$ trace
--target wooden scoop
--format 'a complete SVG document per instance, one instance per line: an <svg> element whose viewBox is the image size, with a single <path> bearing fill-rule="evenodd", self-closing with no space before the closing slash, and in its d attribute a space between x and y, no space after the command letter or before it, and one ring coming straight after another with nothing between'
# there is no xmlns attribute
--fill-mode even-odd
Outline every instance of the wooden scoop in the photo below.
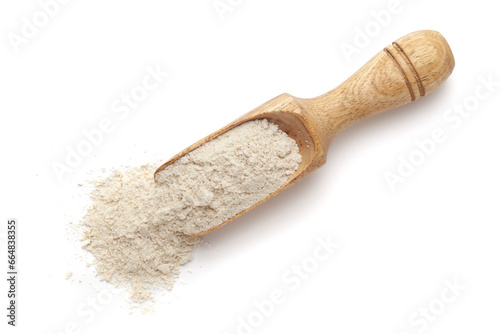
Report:
<svg viewBox="0 0 500 334"><path fill-rule="evenodd" d="M445 38L436 31L425 30L411 33L397 40L376 55L360 69L338 87L319 97L308 99L297 98L288 94L282 94L267 102L182 151L156 170L155 175L164 169L170 164L191 151L227 131L247 121L265 118L279 127L297 142L303 160L298 169L280 188L261 201L217 226L196 235L202 235L220 227L259 205L313 172L326 163L326 157L330 143L337 134L350 125L362 119L416 100L430 93L444 82L453 71L455 63L452 52Z"/></svg>

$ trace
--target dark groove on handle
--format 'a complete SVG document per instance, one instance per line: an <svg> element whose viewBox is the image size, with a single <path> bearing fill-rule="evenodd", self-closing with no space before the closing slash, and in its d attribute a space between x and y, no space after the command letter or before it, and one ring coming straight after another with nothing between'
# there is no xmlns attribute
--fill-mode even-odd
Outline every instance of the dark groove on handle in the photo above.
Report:
<svg viewBox="0 0 500 334"><path fill-rule="evenodd" d="M393 42L392 44L405 61L410 69L417 83L419 90L420 96L425 96L425 89L421 80L415 68L409 58L404 51L397 42Z"/></svg>
<svg viewBox="0 0 500 334"><path fill-rule="evenodd" d="M408 89L411 97L411 101L414 101L415 99L415 95L413 89L401 66L397 61L395 57L392 54L387 48L384 48L384 50L389 56L395 64L398 69L403 77L404 79Z"/></svg>

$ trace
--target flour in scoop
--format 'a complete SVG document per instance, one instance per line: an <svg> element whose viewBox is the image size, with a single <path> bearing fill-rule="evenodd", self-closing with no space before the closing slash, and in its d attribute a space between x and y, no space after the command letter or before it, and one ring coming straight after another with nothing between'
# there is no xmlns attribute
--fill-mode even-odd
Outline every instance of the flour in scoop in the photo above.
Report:
<svg viewBox="0 0 500 334"><path fill-rule="evenodd" d="M168 224L171 228L189 235L195 235L215 227L264 199L283 185L298 168L302 158L297 143L277 126L265 119L246 122L226 132L180 158L157 174L157 196L161 206L155 215L157 224Z"/></svg>
<svg viewBox="0 0 500 334"><path fill-rule="evenodd" d="M84 218L83 247L93 254L95 267L101 278L118 286L129 286L133 301L144 301L153 299L152 288L159 287L172 288L180 271L180 267L191 259L193 247L200 242L201 238L187 236L209 230L264 199L283 185L297 169L302 159L296 142L274 124L264 119L247 122L206 143L173 163L157 175L156 185L153 178L155 168L148 165L115 171L112 175L94 182L94 189L91 195L92 202Z"/></svg>

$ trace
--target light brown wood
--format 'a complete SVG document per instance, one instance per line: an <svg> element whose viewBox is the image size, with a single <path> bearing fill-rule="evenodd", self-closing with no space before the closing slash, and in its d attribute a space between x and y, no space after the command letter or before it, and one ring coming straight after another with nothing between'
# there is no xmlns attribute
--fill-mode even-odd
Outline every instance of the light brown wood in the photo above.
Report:
<svg viewBox="0 0 500 334"><path fill-rule="evenodd" d="M335 89L316 98L306 99L297 98L287 94L283 94L267 102L210 135L187 148L158 168L155 175L177 159L223 133L247 121L265 118L276 124L297 142L302 156L302 161L298 169L283 186L263 200L218 226L197 235L202 235L222 226L257 206L298 181L304 178L326 163L326 156L331 142L338 133L350 125L362 119L416 100L430 93L445 81L453 71L455 63L450 47L442 35L435 31L425 30L411 33L399 39L373 57L360 69Z"/></svg>

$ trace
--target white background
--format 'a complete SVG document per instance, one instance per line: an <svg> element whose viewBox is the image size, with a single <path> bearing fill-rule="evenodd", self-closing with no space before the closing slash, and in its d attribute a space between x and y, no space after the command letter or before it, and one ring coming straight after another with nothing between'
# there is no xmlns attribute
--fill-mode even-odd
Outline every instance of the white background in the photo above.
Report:
<svg viewBox="0 0 500 334"><path fill-rule="evenodd" d="M467 2L427 0L403 1L385 26L376 25L372 13L388 9L390 1L303 1L223 0L233 7L221 17L213 7L213 0L191 1L72 0L62 6L50 21L16 50L8 38L22 33L25 16L29 21L42 9L36 0L4 1L0 4L1 177L0 218L2 222L1 268L5 268L5 223L10 216L19 219L19 327L7 333L108 333L112 332L237 333L240 319L259 318L255 303L267 299L275 288L285 293L285 301L255 327L239 328L244 333L450 333L499 333L500 292L499 191L500 90L498 86L460 124L443 120L447 110L472 99L483 78L500 81L498 33L500 24L492 1ZM445 85L420 101L360 122L339 135L330 146L328 164L307 179L225 227L204 237L210 245L196 250L194 260L183 268L182 278L172 292L159 294L153 310L145 314L126 303L126 293L113 290L112 301L91 311L88 302L109 286L98 282L79 247L73 224L88 202L78 186L94 170L166 160L180 150L283 91L299 97L313 97L334 88L390 42L420 28L438 30L447 38L456 58L456 69ZM61 182L52 169L53 162L64 162L68 149L84 140L83 131L94 130L105 117L113 120L114 128ZM444 130L447 140L437 146L419 167L392 191L384 176L386 172L397 172L399 155L406 159L418 149L414 141L426 139L436 127ZM170 72L167 78L122 120L112 109L113 102L142 82L148 66ZM320 238L338 241L341 246L307 276L296 290L282 278L293 265L309 261ZM352 44L357 30L371 27L371 38L348 60L341 50L342 42ZM439 301L447 280L465 287L452 303ZM1 279L2 333L5 325L6 285ZM431 317L427 320L418 314L431 306ZM74 275L66 281L68 270Z"/></svg>

